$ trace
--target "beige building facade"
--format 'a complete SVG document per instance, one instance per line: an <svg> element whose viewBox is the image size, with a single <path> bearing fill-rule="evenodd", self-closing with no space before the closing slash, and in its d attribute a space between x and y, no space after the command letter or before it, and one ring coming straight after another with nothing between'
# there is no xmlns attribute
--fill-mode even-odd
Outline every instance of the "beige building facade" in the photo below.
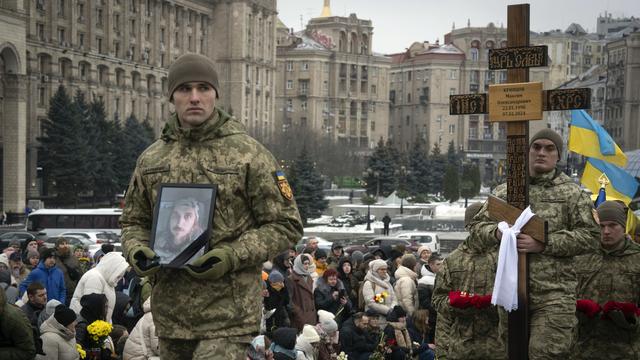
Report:
<svg viewBox="0 0 640 360"><path fill-rule="evenodd" d="M220 78L220 105L232 113L247 126L250 133L261 139L268 139L273 128L274 102L276 4L275 0L210 1L202 0L92 0L28 1L17 0L0 2L0 59L2 63L2 93L0 119L2 123L3 171L3 210L21 212L27 200L41 196L37 167L38 137L42 135L41 124L46 117L50 98L61 84L72 94L81 90L87 100L103 100L108 119L121 121L132 114L139 120L148 120L158 135L173 107L166 97L168 68L179 55L190 52L203 54L217 61Z"/></svg>
<svg viewBox="0 0 640 360"><path fill-rule="evenodd" d="M348 17L328 16L310 19L305 30L293 34L282 24L278 31L277 63L278 67L276 84L277 102L275 120L275 131L287 132L294 127L306 127L335 141L359 149L366 155L376 144L380 138L387 139L389 106L388 93L388 76L390 58L372 53L373 26L370 20L358 19L354 13ZM322 14L331 14L325 10Z"/></svg>
<svg viewBox="0 0 640 360"><path fill-rule="evenodd" d="M608 43L606 49L608 67L606 85L606 106L604 124L606 129L623 151L630 151L640 148L640 127L638 123L640 118L640 31L636 31L618 40Z"/></svg>

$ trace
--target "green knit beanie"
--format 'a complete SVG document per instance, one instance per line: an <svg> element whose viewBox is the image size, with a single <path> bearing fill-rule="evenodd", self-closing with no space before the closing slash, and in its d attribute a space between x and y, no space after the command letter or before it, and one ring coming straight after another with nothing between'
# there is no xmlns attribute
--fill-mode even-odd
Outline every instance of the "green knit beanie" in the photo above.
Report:
<svg viewBox="0 0 640 360"><path fill-rule="evenodd" d="M542 139L547 139L553 142L557 149L559 159L562 155L563 147L563 141L561 136L553 130L548 128L546 128L539 131L531 138L530 143L530 147L535 140Z"/></svg>
<svg viewBox="0 0 640 360"><path fill-rule="evenodd" d="M168 76L168 95L170 102L176 89L182 84L190 82L204 82L208 83L216 89L216 98L219 98L219 89L218 76L216 71L214 62L209 58L199 54L190 53L181 56L170 66Z"/></svg>
<svg viewBox="0 0 640 360"><path fill-rule="evenodd" d="M600 222L605 221L611 221L615 222L619 224L624 228L626 228L627 214L625 207L617 201L606 201L601 204L597 207L598 217Z"/></svg>

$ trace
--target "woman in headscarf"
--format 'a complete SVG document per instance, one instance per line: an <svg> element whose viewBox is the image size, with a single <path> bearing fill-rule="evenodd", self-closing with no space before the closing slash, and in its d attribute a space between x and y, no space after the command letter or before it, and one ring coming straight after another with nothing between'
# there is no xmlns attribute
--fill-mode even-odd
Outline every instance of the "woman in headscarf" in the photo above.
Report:
<svg viewBox="0 0 640 360"><path fill-rule="evenodd" d="M315 270L314 260L312 256L308 254L300 254L295 258L292 272L289 276L286 286L290 293L290 301L292 306L291 325L301 331L305 324L315 325L317 321L313 290L313 281L311 275Z"/></svg>
<svg viewBox="0 0 640 360"><path fill-rule="evenodd" d="M358 297L359 283L358 279L354 276L353 272L354 268L351 260L347 258L343 258L339 261L337 270L339 274L339 278L342 282L346 292L352 305L353 306L358 304Z"/></svg>
<svg viewBox="0 0 640 360"><path fill-rule="evenodd" d="M363 286L362 293L365 305L365 311L371 310L377 314L380 327L383 328L386 324L386 316L397 303L396 296L393 287L390 282L390 277L388 274L388 263L381 259L377 259L370 262L369 267L369 271L367 272Z"/></svg>

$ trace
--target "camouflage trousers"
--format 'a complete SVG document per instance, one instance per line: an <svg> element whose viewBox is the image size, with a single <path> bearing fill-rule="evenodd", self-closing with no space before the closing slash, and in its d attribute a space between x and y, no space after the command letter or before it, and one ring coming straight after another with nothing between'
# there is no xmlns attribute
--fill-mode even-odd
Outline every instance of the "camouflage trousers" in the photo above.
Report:
<svg viewBox="0 0 640 360"><path fill-rule="evenodd" d="M549 360L566 359L570 358L575 341L577 337L577 320L575 314L575 299L570 301L556 302L550 304L532 305L530 313L530 325L529 360Z"/></svg>
<svg viewBox="0 0 640 360"><path fill-rule="evenodd" d="M199 360L218 359L241 360L245 360L247 350L250 344L251 339L224 338L192 340L177 339L159 338L160 358L163 360L184 360L188 359Z"/></svg>

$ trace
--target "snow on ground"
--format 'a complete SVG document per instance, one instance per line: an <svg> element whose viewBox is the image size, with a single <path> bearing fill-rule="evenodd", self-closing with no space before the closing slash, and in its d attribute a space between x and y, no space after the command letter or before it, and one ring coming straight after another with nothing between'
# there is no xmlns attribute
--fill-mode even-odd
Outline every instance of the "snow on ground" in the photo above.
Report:
<svg viewBox="0 0 640 360"><path fill-rule="evenodd" d="M317 224L319 225L324 224L328 224L332 222L333 216L327 215L322 215L320 218L310 219L307 220L307 223L310 224Z"/></svg>
<svg viewBox="0 0 640 360"><path fill-rule="evenodd" d="M374 234L376 229L382 229L384 226L381 221L375 221L371 223L371 230L366 230L366 224L362 224L351 227L342 227L320 226L308 227L304 229L305 233L309 232L314 233L347 233L370 234ZM391 224L389 229L399 228L402 226L399 224Z"/></svg>
<svg viewBox="0 0 640 360"><path fill-rule="evenodd" d="M434 219L464 219L464 214L466 209L464 206L464 200L460 200L453 203L446 202L440 203L434 203L435 207ZM468 206L477 201L469 200Z"/></svg>

